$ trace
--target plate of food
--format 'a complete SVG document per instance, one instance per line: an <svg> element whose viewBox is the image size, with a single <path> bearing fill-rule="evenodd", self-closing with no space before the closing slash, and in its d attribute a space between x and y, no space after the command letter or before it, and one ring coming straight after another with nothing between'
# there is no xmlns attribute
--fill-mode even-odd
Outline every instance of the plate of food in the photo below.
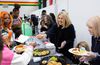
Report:
<svg viewBox="0 0 100 65"><path fill-rule="evenodd" d="M38 49L34 49L33 54L33 56L38 57L45 56L50 54L50 51L48 49L40 48L36 48Z"/></svg>
<svg viewBox="0 0 100 65"><path fill-rule="evenodd" d="M37 37L35 38L42 39L46 38L46 34L39 34L35 36Z"/></svg>
<svg viewBox="0 0 100 65"><path fill-rule="evenodd" d="M84 50L77 48L73 48L69 49L69 52L75 55L81 55L79 56L88 55L88 53L89 51Z"/></svg>
<svg viewBox="0 0 100 65"><path fill-rule="evenodd" d="M50 57L45 57L40 61L40 65L66 65L66 59L65 61L64 57L52 56L48 56Z"/></svg>
<svg viewBox="0 0 100 65"><path fill-rule="evenodd" d="M15 46L13 50L14 50L14 52L18 53L16 54L21 54L26 50L26 46L22 44Z"/></svg>

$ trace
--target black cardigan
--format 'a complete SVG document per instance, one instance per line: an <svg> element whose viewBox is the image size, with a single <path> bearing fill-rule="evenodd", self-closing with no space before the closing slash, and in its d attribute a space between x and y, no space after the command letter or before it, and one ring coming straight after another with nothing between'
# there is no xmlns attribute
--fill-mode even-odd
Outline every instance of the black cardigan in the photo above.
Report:
<svg viewBox="0 0 100 65"><path fill-rule="evenodd" d="M60 47L61 43L61 42L66 41L66 44L63 49L60 49L61 53L63 53L66 57L67 55L67 57L71 54L67 51L71 48L73 48L74 40L76 36L75 35L75 30L73 25L72 24L68 26L70 27L65 28L61 29L63 28L57 26L57 24L55 24L51 27L53 28L51 28L47 31L47 35L50 39L51 42L55 44L57 50L59 50L58 47Z"/></svg>
<svg viewBox="0 0 100 65"><path fill-rule="evenodd" d="M51 42L56 43L60 43L65 40L67 43L71 41L72 42L74 42L75 36L76 38L74 26L72 25L73 24L69 25L69 27L61 29L61 27L58 27L57 24L54 24L47 32L47 36L49 37ZM59 46L59 45L58 44L58 46Z"/></svg>
<svg viewBox="0 0 100 65"><path fill-rule="evenodd" d="M98 53L99 53L99 56L100 54L100 37L98 38L96 38L92 36L92 47L91 48L93 52ZM91 60L90 63L93 65L99 65L100 63L100 56L99 57L98 55L97 57Z"/></svg>

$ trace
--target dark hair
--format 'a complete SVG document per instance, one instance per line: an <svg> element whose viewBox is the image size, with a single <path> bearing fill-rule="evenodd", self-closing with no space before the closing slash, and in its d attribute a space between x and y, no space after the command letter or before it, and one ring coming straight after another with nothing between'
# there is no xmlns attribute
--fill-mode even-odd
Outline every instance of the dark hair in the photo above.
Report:
<svg viewBox="0 0 100 65"><path fill-rule="evenodd" d="M0 30L0 51L4 50L3 49L3 44L1 32Z"/></svg>
<svg viewBox="0 0 100 65"><path fill-rule="evenodd" d="M50 15L54 23L55 21L56 23L56 18L54 14L55 13L51 13L48 15Z"/></svg>
<svg viewBox="0 0 100 65"><path fill-rule="evenodd" d="M18 11L19 11L19 10L21 6L18 4L14 4L14 7L13 12Z"/></svg>
<svg viewBox="0 0 100 65"><path fill-rule="evenodd" d="M67 11L64 9L62 9L62 11Z"/></svg>
<svg viewBox="0 0 100 65"><path fill-rule="evenodd" d="M46 12L46 10L42 10L42 12Z"/></svg>
<svg viewBox="0 0 100 65"><path fill-rule="evenodd" d="M11 10L10 15L12 15L12 11Z"/></svg>
<svg viewBox="0 0 100 65"><path fill-rule="evenodd" d="M46 14L46 10L42 10L42 15L45 15Z"/></svg>
<svg viewBox="0 0 100 65"><path fill-rule="evenodd" d="M31 15L31 20L36 27L38 24L38 19L36 15L34 14Z"/></svg>

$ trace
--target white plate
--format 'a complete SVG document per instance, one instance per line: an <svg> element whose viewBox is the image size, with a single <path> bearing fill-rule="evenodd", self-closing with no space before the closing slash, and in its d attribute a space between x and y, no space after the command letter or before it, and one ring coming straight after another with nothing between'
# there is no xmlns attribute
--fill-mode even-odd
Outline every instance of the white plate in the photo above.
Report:
<svg viewBox="0 0 100 65"><path fill-rule="evenodd" d="M15 53L16 50L15 50L17 46L16 46L12 49ZM26 50L27 46L25 45L24 44L25 48L24 50Z"/></svg>
<svg viewBox="0 0 100 65"><path fill-rule="evenodd" d="M80 56L88 55L89 52L88 51L82 50L80 51L79 48L72 48L68 50L71 53L75 55L80 55ZM76 52L75 49L77 49ZM74 51L73 51L74 50Z"/></svg>
<svg viewBox="0 0 100 65"><path fill-rule="evenodd" d="M29 39L29 36L26 36L21 34L17 39L14 40L20 43L23 43Z"/></svg>

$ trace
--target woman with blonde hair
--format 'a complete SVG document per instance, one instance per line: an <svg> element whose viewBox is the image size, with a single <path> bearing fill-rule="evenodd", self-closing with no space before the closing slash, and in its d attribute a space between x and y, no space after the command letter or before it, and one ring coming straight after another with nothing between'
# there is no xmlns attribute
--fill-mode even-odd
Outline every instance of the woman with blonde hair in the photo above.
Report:
<svg viewBox="0 0 100 65"><path fill-rule="evenodd" d="M76 36L75 34L75 30L73 25L70 20L68 14L67 14L64 12L60 12L57 17L57 22L50 28L51 29L47 31L47 35L51 42L55 44L56 48L56 51L61 53L65 56L72 60L73 60L73 56L68 52L68 49L73 48L74 40Z"/></svg>
<svg viewBox="0 0 100 65"><path fill-rule="evenodd" d="M76 48L80 48L80 50L83 46L84 50L90 51L88 43L86 41L82 41L78 43L76 47Z"/></svg>
<svg viewBox="0 0 100 65"><path fill-rule="evenodd" d="M90 51L90 49L88 43L85 41L80 41L76 46L75 48L78 48L83 51ZM88 65L88 63L80 62L82 63L79 62L79 58L82 56L77 55L73 55L75 58L75 64L79 64L80 63L80 65Z"/></svg>
<svg viewBox="0 0 100 65"><path fill-rule="evenodd" d="M92 42L91 51L93 51L87 54L89 55L81 57L80 60L81 61L89 60L87 61L89 61L91 65L99 65L100 63L100 17L98 16L93 16L95 17L91 17L88 21L87 23L88 29L89 31L92 36Z"/></svg>

